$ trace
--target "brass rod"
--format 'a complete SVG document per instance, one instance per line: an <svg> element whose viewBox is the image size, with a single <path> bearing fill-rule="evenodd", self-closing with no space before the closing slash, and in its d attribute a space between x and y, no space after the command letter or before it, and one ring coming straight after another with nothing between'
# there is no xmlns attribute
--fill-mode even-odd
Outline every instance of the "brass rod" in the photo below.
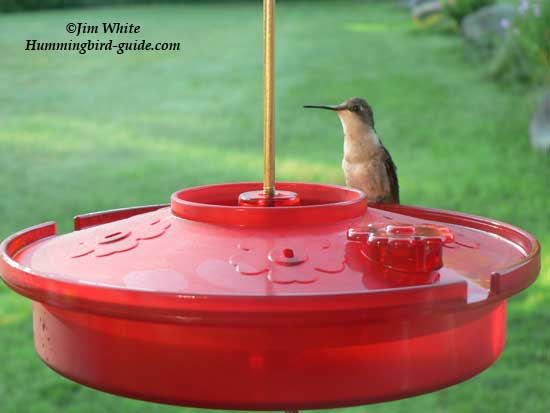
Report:
<svg viewBox="0 0 550 413"><path fill-rule="evenodd" d="M263 18L264 28L264 185L263 189L265 195L270 197L275 194L275 0L264 0Z"/></svg>

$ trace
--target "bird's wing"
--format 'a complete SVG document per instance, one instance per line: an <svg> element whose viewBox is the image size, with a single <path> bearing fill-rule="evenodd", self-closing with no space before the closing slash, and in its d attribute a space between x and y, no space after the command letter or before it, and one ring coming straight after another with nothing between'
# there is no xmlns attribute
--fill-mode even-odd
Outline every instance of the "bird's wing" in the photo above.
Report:
<svg viewBox="0 0 550 413"><path fill-rule="evenodd" d="M386 201L393 203L400 204L399 193L399 186L397 174L397 168L388 150L382 145L384 153L384 163L390 186L391 198Z"/></svg>

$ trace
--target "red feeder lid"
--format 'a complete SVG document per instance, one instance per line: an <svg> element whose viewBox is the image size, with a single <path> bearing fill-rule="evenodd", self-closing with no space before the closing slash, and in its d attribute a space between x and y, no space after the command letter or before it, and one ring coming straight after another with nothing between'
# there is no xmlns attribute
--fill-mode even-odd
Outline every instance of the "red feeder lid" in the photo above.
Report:
<svg viewBox="0 0 550 413"><path fill-rule="evenodd" d="M504 348L506 299L534 282L540 267L539 244L530 234L507 224L464 214L396 205L368 206L363 192L336 186L299 183L278 183L278 189L299 195L300 206L257 207L236 204L240 194L259 190L260 183L238 183L191 188L173 194L170 205L124 209L78 216L75 220L76 232L57 236L52 222L17 233L2 243L1 273L8 286L35 301L35 339L38 353L53 368L76 381L110 392L150 400L204 407L255 409L313 408L351 405L394 399L437 389L464 380L492 364Z"/></svg>

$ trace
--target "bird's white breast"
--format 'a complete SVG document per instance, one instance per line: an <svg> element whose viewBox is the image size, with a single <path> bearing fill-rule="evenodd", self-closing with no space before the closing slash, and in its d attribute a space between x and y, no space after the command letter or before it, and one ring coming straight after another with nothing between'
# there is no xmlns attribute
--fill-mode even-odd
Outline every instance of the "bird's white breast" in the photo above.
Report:
<svg viewBox="0 0 550 413"><path fill-rule="evenodd" d="M353 117L348 117L344 114L341 119L345 134L344 141L344 155L342 163L342 167L346 178L346 184L351 187L363 190L367 195L370 200L375 201L385 197L390 190L390 184L387 174L385 164L385 154L380 141L374 130L359 120Z"/></svg>

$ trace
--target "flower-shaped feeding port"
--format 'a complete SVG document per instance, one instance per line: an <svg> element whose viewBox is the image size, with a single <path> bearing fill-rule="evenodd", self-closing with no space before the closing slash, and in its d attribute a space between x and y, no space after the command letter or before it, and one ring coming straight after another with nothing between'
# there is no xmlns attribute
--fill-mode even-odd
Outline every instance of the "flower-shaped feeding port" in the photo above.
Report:
<svg viewBox="0 0 550 413"><path fill-rule="evenodd" d="M455 236L449 228L432 224L421 224L417 225L402 223L374 223L364 227L355 227L348 230L348 240L361 242L361 253L371 260L378 263L387 268L398 271L413 273L426 273L438 270L443 266L442 248L444 244L453 242Z"/></svg>
<svg viewBox="0 0 550 413"><path fill-rule="evenodd" d="M111 229L105 230L97 229L94 237L88 237L78 241L75 247L69 254L71 258L80 258L92 254L96 257L105 257L113 254L125 252L134 249L139 245L140 241L153 239L159 237L164 234L171 224L167 220L153 214L150 220L136 225L131 228L126 228L122 227L115 230Z"/></svg>
<svg viewBox="0 0 550 413"><path fill-rule="evenodd" d="M238 247L240 251L230 258L230 263L238 273L248 276L255 276L266 274L270 282L281 284L300 283L304 284L316 282L321 274L334 274L342 272L345 267L345 257L335 248L331 248L331 243L325 240L311 241L305 244L297 245L290 243L275 242L274 246L268 246L266 242L260 240L248 239L239 243Z"/></svg>

